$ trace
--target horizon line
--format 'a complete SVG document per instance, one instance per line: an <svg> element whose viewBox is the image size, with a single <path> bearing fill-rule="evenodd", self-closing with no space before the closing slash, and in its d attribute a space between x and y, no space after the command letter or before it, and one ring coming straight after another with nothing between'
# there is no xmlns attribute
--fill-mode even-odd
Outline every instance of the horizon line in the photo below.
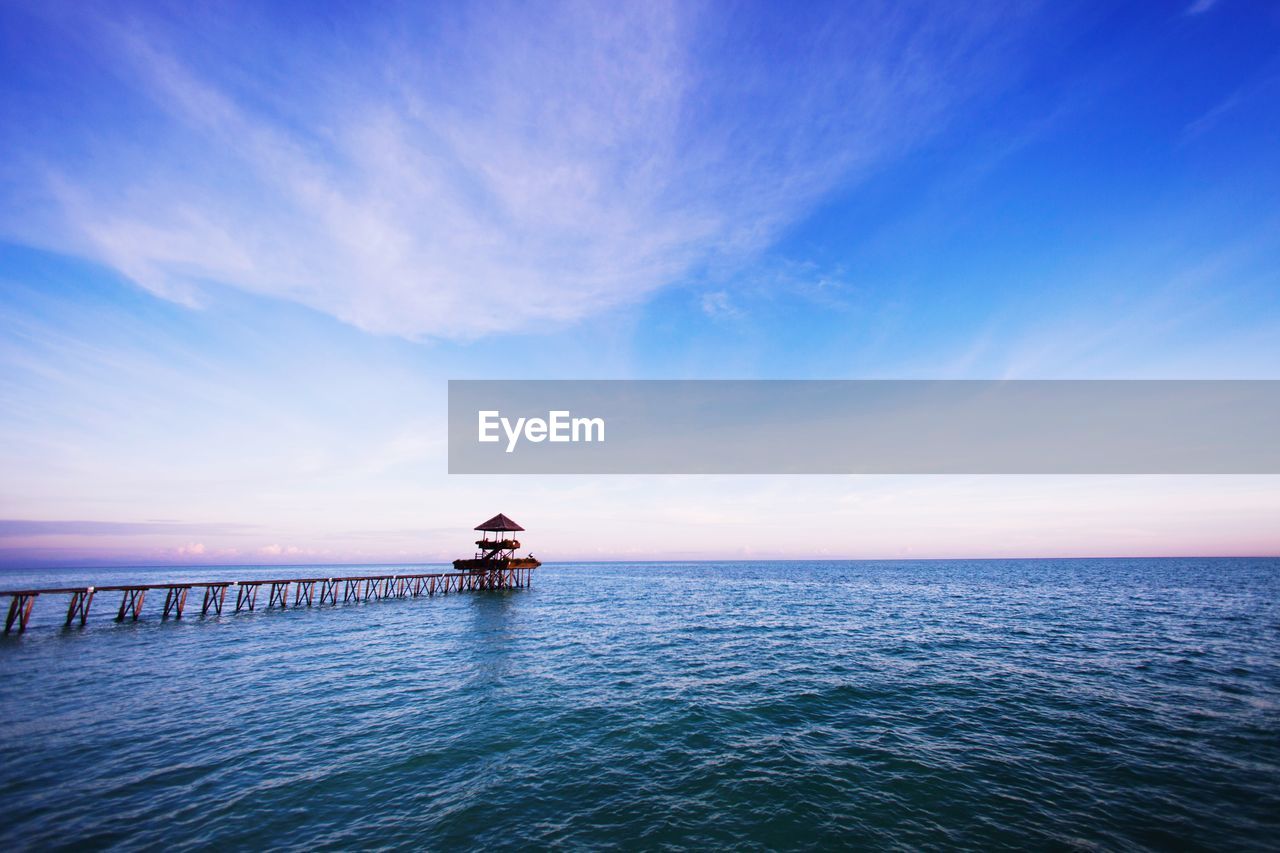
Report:
<svg viewBox="0 0 1280 853"><path fill-rule="evenodd" d="M654 564L789 563L896 563L919 562L1011 562L1109 560L1221 560L1280 559L1280 553L1268 554L1235 554L1091 555L1053 556L955 557L833 557L809 558L803 557L703 558L600 559L592 560L542 560L544 566ZM370 568L404 566L450 566L453 560L424 561L340 562L269 563L263 562L223 563L125 562L120 563L16 564L0 564L0 571L85 570L118 569L218 569L351 567Z"/></svg>

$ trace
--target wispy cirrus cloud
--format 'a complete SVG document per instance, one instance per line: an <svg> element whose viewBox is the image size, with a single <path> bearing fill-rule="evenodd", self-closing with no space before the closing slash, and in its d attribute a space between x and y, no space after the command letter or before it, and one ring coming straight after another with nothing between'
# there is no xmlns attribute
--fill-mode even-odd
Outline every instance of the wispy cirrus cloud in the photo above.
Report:
<svg viewBox="0 0 1280 853"><path fill-rule="evenodd" d="M293 22L266 17L179 26L142 8L102 7L51 23L53 39L75 40L104 67L101 88L78 89L75 97L127 103L119 123L95 110L51 123L78 144L42 151L37 140L16 136L24 196L52 199L44 218L11 208L2 214L9 235L90 256L164 297L196 306L211 282L298 302L375 333L460 339L567 323L637 299L708 266L734 266L766 246L831 190L883 164L933 133L975 91L1008 72L1027 7L973 8L904 4L794 11L655 3L608 7L570 3L535 7L482 4L425 14L403 8L376 23L336 18L331 29L289 32Z"/></svg>
<svg viewBox="0 0 1280 853"><path fill-rule="evenodd" d="M1194 0L1185 9L1185 15L1199 15L1207 12L1217 5L1218 0Z"/></svg>

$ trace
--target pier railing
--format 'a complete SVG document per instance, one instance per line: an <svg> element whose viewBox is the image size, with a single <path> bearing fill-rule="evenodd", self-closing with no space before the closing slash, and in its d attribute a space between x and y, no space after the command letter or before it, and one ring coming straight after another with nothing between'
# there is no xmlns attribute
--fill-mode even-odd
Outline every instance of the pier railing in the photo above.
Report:
<svg viewBox="0 0 1280 853"><path fill-rule="evenodd" d="M67 587L0 591L0 596L11 598L3 633L26 630L36 599L41 596L69 596L65 624L85 626L94 597L101 593L121 593L115 621L140 620L148 591L163 590L165 595L161 618L181 619L186 609L188 596L192 590L201 590L200 616L221 615L231 589L235 589L234 612L255 610L259 604L259 592L264 586L268 589L264 609L320 606L372 601L387 598L418 598L465 591L506 589L528 587L534 569L511 567L483 571L244 580Z"/></svg>

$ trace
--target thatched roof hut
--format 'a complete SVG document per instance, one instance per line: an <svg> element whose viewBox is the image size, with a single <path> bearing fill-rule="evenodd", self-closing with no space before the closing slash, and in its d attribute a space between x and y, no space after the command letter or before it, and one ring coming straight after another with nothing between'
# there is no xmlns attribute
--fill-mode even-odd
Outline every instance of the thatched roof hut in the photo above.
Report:
<svg viewBox="0 0 1280 853"><path fill-rule="evenodd" d="M503 514L499 514L477 526L474 529L478 531L497 532L524 531L524 528Z"/></svg>

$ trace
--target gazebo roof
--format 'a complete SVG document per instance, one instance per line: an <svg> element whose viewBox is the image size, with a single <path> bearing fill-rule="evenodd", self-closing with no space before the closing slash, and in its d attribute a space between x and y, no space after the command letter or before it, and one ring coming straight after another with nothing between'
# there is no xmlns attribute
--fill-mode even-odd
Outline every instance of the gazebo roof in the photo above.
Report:
<svg viewBox="0 0 1280 853"><path fill-rule="evenodd" d="M477 526L474 529L478 531L494 531L498 532L511 531L524 531L525 529L503 514L499 514Z"/></svg>

